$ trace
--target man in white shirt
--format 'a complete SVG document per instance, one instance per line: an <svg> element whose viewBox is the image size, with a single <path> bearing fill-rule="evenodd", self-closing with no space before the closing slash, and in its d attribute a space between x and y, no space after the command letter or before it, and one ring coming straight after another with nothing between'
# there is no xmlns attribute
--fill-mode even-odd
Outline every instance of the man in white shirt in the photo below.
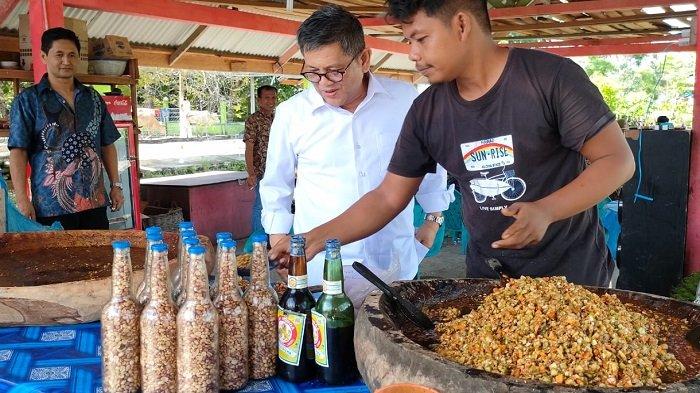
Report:
<svg viewBox="0 0 700 393"><path fill-rule="evenodd" d="M265 175L259 187L263 206L262 221L272 245L285 238L291 229L296 233L303 233L337 216L368 192L377 187L385 175L405 116L418 92L409 84L375 76L369 72L371 52L365 45L362 26L355 16L338 6L325 6L315 12L301 25L296 36L305 62L301 74L314 85L278 106L270 135ZM446 171L439 167L436 173L426 176L415 198L429 217L414 235L412 202L404 211L377 233L365 239L342 246L346 292L357 308L372 287L348 265L359 260L386 281L415 278L420 262L431 246L442 221L442 211L447 210L453 192L446 190ZM324 255L318 255L307 263L309 286L322 283ZM292 198L295 202L295 214L291 213Z"/></svg>

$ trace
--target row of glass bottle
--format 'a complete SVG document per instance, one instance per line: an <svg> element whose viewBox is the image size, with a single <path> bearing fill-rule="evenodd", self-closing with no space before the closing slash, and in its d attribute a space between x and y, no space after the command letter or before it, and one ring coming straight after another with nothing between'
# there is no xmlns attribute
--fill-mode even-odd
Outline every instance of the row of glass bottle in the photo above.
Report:
<svg viewBox="0 0 700 393"><path fill-rule="evenodd" d="M213 392L244 387L249 378L258 379L274 376L277 351L277 296L270 286L265 236L254 238L251 284L243 296L240 290L235 259L235 240L220 238L217 246L218 288L212 303L204 257L205 248L181 235L186 263L179 264L181 291L172 291L170 287L167 246L162 241L162 235L151 230L146 270L145 298L143 308L131 293L131 271L130 248L128 242L120 241L113 243L114 253L112 296L102 313L103 388L105 392L135 392L141 388L143 392ZM173 298L180 299L179 312Z"/></svg>

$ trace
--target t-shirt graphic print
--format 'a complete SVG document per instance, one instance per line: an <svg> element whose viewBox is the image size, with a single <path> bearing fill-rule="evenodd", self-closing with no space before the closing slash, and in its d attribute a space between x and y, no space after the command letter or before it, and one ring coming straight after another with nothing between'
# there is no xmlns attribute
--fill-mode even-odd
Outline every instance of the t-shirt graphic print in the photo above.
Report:
<svg viewBox="0 0 700 393"><path fill-rule="evenodd" d="M501 198L510 202L518 200L526 193L526 181L516 176L513 168L515 160L512 135L507 135L474 142L470 142L461 144L461 149L465 166L468 171L479 172L480 176L469 180L469 187L476 202L480 204L486 202L488 198L495 200Z"/></svg>

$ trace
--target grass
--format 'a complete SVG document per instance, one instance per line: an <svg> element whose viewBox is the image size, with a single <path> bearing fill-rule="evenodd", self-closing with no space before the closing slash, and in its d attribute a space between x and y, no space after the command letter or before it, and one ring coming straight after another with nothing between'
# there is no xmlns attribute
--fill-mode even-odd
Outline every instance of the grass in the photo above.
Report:
<svg viewBox="0 0 700 393"><path fill-rule="evenodd" d="M242 138L244 131L244 122L237 122L233 123L225 123L206 125L193 125L193 136L197 137L204 136L215 136L224 135ZM180 136L180 126L179 122L169 122L165 124L166 128L166 136ZM153 135L157 132L153 130L143 129L145 135Z"/></svg>
<svg viewBox="0 0 700 393"><path fill-rule="evenodd" d="M246 171L246 165L244 161L240 160L233 160L231 161L215 163L205 161L199 164L177 168L166 168L156 171L142 171L143 178L155 178L159 177L181 175L212 171Z"/></svg>

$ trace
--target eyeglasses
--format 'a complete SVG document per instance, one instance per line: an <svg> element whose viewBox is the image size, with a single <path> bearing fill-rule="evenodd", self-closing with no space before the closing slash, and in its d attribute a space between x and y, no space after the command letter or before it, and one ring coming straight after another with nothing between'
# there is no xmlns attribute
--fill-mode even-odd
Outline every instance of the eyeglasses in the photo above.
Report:
<svg viewBox="0 0 700 393"><path fill-rule="evenodd" d="M311 83L318 83L322 80L320 79L325 76L328 81L333 82L339 82L343 80L344 75L347 71L347 70L357 57L359 54L355 55L347 66L341 70L331 70L327 72L323 73L311 72L302 72L301 75Z"/></svg>

